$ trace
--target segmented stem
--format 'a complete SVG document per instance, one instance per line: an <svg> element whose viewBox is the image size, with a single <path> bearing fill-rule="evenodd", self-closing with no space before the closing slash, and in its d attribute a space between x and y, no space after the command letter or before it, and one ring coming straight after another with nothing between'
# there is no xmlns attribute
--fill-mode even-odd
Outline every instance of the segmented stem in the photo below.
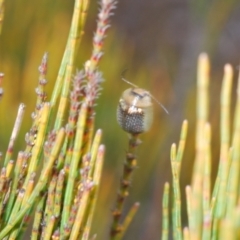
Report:
<svg viewBox="0 0 240 240"><path fill-rule="evenodd" d="M133 172L137 165L136 150L139 145L142 142L138 139L138 135L131 135L129 141L129 146L128 150L126 154L126 160L124 164L123 174L122 178L120 182L120 186L117 197L116 204L114 211L112 213L113 217L113 221L111 229L111 238L112 240L116 240L117 235L123 230L122 225L121 227L120 221L123 209L124 202L126 198L129 194L129 189L131 184L131 180Z"/></svg>

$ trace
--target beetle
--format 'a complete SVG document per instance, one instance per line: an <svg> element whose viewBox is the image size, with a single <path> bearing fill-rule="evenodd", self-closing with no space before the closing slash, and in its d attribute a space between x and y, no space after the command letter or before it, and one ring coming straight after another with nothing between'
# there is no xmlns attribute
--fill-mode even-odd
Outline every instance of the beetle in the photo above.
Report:
<svg viewBox="0 0 240 240"><path fill-rule="evenodd" d="M168 115L168 112L164 106L154 97L146 90L138 87L138 86L132 83L127 80L122 76L122 80L132 86L132 88L126 89L123 93L119 101L117 112L117 120L122 129L127 132L131 134L139 134L145 132L149 130L152 124L153 118L153 108L152 99L156 101L164 110Z"/></svg>

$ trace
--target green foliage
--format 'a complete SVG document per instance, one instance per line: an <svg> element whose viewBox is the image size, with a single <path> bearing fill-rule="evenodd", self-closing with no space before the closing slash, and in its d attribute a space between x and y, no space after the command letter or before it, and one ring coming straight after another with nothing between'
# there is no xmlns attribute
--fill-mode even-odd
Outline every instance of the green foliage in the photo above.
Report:
<svg viewBox="0 0 240 240"><path fill-rule="evenodd" d="M209 62L206 54L201 54L199 58L197 84L197 118L196 133L195 160L191 186L186 186L188 225L182 229L181 222L181 203L179 179L180 168L187 134L187 121L183 123L180 141L176 151L176 144L172 145L171 153L171 157L173 181L173 206L172 215L173 237L175 240L182 239L239 239L239 221L240 217L239 206L239 165L240 143L239 139L240 135L239 129L240 115L240 98L238 93L233 121L230 116L231 95L233 76L233 69L229 64L225 65L221 96L221 116L220 120L221 124L220 132L220 160L218 170L217 177L213 185L213 192L211 192L211 164L212 160L211 153L211 139L211 127L208 121L209 109L209 89ZM168 184L166 184L163 199L163 225L162 238L166 239L169 232L169 222L168 203L169 195ZM233 129L231 134L230 129L230 123L233 123ZM237 94L240 90L240 82L238 82Z"/></svg>
<svg viewBox="0 0 240 240"><path fill-rule="evenodd" d="M24 151L19 151L16 161L12 160L14 146L22 121L25 108L24 104L20 105L18 113L7 150L1 171L0 184L0 239L6 238L15 239L21 238L29 225L30 217L35 218L31 232L31 239L91 239L90 232L94 214L103 162L105 147L101 143L102 130L98 130L93 138L94 132L95 103L101 91L102 75L98 68L98 63L102 56L102 49L106 31L109 27L109 18L115 6L115 1L102 1L97 24L97 28L94 36L92 53L90 59L84 64L84 69L78 72L74 78L72 87L72 77L74 73L76 53L82 37L89 3L87 0L80 1L76 0L68 40L50 101L48 101L45 89L47 74L48 54L44 54L39 70L39 83L36 89L37 98L35 110L32 114L33 121L30 129L25 138L26 146ZM3 79L1 74L1 84Z"/></svg>

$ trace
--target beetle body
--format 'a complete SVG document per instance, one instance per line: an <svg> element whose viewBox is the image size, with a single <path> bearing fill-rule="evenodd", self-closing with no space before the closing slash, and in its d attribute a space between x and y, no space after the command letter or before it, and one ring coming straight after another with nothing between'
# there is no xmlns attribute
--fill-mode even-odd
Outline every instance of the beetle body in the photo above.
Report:
<svg viewBox="0 0 240 240"><path fill-rule="evenodd" d="M120 99L117 111L117 120L122 129L127 132L133 134L139 134L148 130L151 126L153 118L153 108L152 103L151 96L148 91L140 88L129 88L123 92L121 99Z"/></svg>

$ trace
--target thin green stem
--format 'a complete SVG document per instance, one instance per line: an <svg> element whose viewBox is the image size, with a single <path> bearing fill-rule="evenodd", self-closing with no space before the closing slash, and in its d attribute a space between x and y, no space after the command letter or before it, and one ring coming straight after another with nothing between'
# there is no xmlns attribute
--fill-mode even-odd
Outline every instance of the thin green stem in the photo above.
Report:
<svg viewBox="0 0 240 240"><path fill-rule="evenodd" d="M31 195L27 201L17 213L13 217L11 222L9 222L7 226L3 228L1 232L0 233L0 239L4 238L15 226L15 225L19 223L27 212L31 208L35 201L39 196L40 193L46 185L51 171L54 163L58 155L62 145L65 133L64 129L60 129L57 135L56 142L56 143L53 148L48 161L45 166L42 172L39 180L34 190Z"/></svg>
<svg viewBox="0 0 240 240"><path fill-rule="evenodd" d="M61 228L61 232L63 232L64 226L66 226L69 216L74 194L73 190L75 186L78 174L78 170L81 156L81 151L83 140L84 131L87 112L87 108L85 104L83 104L80 111L77 126L77 128L72 157L70 165L70 170L67 183L65 195L64 200L63 212L62 217Z"/></svg>
<svg viewBox="0 0 240 240"><path fill-rule="evenodd" d="M11 136L9 144L7 150L6 156L4 162L4 166L8 166L7 165L12 156L14 146L18 133L20 129L23 117L25 110L25 106L24 104L20 104L17 115L16 119Z"/></svg>
<svg viewBox="0 0 240 240"><path fill-rule="evenodd" d="M163 198L162 207L162 214L163 212L162 221L162 240L168 240L169 238L169 216L170 218L169 211L169 195L170 187L169 183L165 183L164 188Z"/></svg>
<svg viewBox="0 0 240 240"><path fill-rule="evenodd" d="M75 36L77 40L76 46L75 48L76 52L79 45L84 32L83 29L85 24L87 12L89 4L89 0L85 0L83 1L75 1L74 12L71 27L63 57L60 66L56 82L54 86L54 87L51 99L51 104L55 107L56 103L61 91L63 83L63 78L65 74L67 65L69 61L70 55L74 54L73 53L72 49L70 47L73 41L74 34L73 34L75 30ZM78 16L79 14L79 23L76 23Z"/></svg>
<svg viewBox="0 0 240 240"><path fill-rule="evenodd" d="M86 4L86 0L82 1L83 0L76 0L75 3L74 10L71 27L69 35L69 39L67 45L68 50L68 54L66 54L68 58L66 62L66 69L63 82L61 96L59 106L57 113L54 129L58 129L60 128L62 124L67 110L69 93L70 93L70 86L72 78L74 67L75 56L79 45L82 34L83 29L82 31L83 26L81 25L86 21L83 21L84 17L83 19L82 11L87 11L83 7L87 8L88 4ZM51 101L55 102L55 98ZM54 94L56 94L55 91Z"/></svg>

